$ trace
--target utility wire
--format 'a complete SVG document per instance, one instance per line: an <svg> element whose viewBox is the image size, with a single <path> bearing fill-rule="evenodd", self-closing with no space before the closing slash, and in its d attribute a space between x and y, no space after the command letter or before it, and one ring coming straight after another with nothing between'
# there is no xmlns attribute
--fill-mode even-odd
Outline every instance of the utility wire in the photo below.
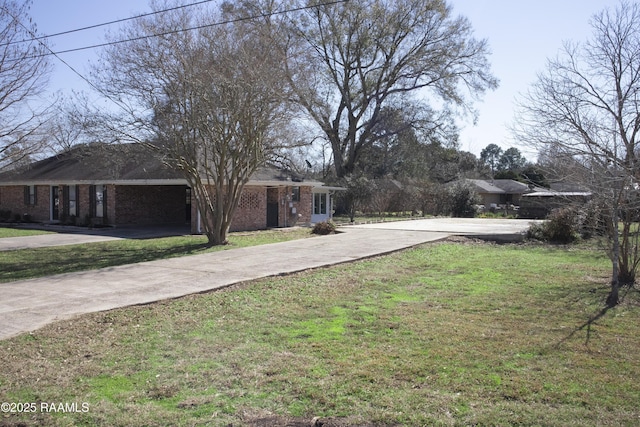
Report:
<svg viewBox="0 0 640 427"><path fill-rule="evenodd" d="M117 41L86 47L57 52L54 52L47 44L42 41L43 37L37 37L35 33L22 24L15 16L11 15L32 37L32 41L37 41L41 46L49 52L22 59L26 59L37 58L47 56L54 56L74 73L92 87L120 108L127 110L120 102L104 92L86 77L59 56L60 54L70 52L90 49L145 39L171 34L183 32L225 24L250 20L258 18L294 12L322 6L329 6L346 2L350 0L336 0L315 5L299 7L276 12L258 14L258 15L223 21L191 28L183 29L124 40ZM206 3L204 1L193 4ZM130 19L134 19L143 15L138 16Z"/></svg>
<svg viewBox="0 0 640 427"><path fill-rule="evenodd" d="M176 10L183 8L200 5L215 0L205 0L188 4L152 12L142 14L102 23L79 28L56 33L50 34L49 35L35 36L29 39L26 39L4 43L0 44L0 47L7 46L15 44L41 40L74 33L88 30L111 25L136 19Z"/></svg>
<svg viewBox="0 0 640 427"><path fill-rule="evenodd" d="M26 32L34 37L33 40L40 44L44 49L50 53L34 56L30 58L36 58L45 56L50 55L54 56L74 73L88 84L93 88L99 93L100 93L120 108L125 109L121 103L114 99L109 94L105 93L86 77L83 75L67 62L60 57L59 57L57 53L52 51L50 47L45 43L43 42L42 38L37 38L35 34L32 30L28 28L15 16L7 9L3 8L5 12L9 14ZM28 58L21 58L24 59L30 59Z"/></svg>
<svg viewBox="0 0 640 427"><path fill-rule="evenodd" d="M48 53L44 53L27 57L20 59L33 59L53 55L57 57L61 54L93 49L97 48L110 46L147 39L201 29L245 21L277 15L300 11L323 6L330 6L347 2L350 0L336 0L328 2L312 5L303 6L274 12L264 13L238 18L206 24L198 26L163 32L126 39L108 42L87 46L52 52L50 48Z"/></svg>

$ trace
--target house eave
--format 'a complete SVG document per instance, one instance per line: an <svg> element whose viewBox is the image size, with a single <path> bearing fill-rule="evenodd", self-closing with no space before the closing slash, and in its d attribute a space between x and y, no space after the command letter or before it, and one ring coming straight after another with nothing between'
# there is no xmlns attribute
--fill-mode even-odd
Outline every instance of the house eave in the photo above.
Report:
<svg viewBox="0 0 640 427"><path fill-rule="evenodd" d="M246 184L246 186L256 186L279 187L311 187L315 188L320 187L325 188L322 182L312 181L294 181L272 180L249 180Z"/></svg>
<svg viewBox="0 0 640 427"><path fill-rule="evenodd" d="M118 180L109 179L79 180L59 179L61 180L29 180L7 181L0 182L0 186L15 186L36 185L40 186L63 185L107 185L109 184L127 186L154 186L177 185L188 185L186 179L140 179Z"/></svg>

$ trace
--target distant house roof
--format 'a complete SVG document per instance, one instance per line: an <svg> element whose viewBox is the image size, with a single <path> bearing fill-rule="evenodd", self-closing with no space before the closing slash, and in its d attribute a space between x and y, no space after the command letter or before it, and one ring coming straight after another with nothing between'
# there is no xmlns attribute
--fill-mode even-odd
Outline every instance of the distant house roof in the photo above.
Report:
<svg viewBox="0 0 640 427"><path fill-rule="evenodd" d="M539 191L535 191L527 194L523 194L523 197L590 197L592 193L584 191L559 191L544 189L539 189Z"/></svg>
<svg viewBox="0 0 640 427"><path fill-rule="evenodd" d="M181 173L165 164L160 153L155 152L140 144L96 144L81 145L43 160L31 164L26 167L0 173L0 185L33 185L93 183L116 183L122 185L187 185L186 180ZM258 169L250 178L248 185L293 185L297 182L310 186L323 186L321 182L304 180L300 177L277 168L266 166Z"/></svg>
<svg viewBox="0 0 640 427"><path fill-rule="evenodd" d="M487 180L470 179L466 180L476 186L478 193L497 194L523 194L529 190L527 185L514 180L506 179Z"/></svg>

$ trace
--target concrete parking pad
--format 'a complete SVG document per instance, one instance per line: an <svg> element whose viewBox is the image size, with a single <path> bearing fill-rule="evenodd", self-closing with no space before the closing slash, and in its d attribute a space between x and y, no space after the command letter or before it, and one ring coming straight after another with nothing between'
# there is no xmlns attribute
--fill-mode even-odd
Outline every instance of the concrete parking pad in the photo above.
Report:
<svg viewBox="0 0 640 427"><path fill-rule="evenodd" d="M390 221L372 224L355 225L354 227L364 229L387 230L394 230L448 233L454 235L472 236L474 237L508 241L516 241L521 240L531 224L541 222L538 220L516 219L463 218L433 218L429 219L425 219L406 221Z"/></svg>

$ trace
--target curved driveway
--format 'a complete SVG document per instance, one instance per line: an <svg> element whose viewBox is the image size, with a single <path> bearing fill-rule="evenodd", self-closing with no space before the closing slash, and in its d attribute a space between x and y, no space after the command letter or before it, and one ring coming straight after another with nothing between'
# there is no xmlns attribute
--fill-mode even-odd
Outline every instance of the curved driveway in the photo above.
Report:
<svg viewBox="0 0 640 427"><path fill-rule="evenodd" d="M424 243L439 240L454 234L471 234L476 235L521 233L528 228L529 221L515 220L448 220L429 219L343 227L339 234L197 255L52 276L1 284L3 297L0 303L0 340L36 329L54 321L68 319L80 314L157 301L221 288L236 283L269 276L288 274L313 268L343 263L396 251ZM48 235L51 242L59 235ZM458 221L458 231L453 230Z"/></svg>

